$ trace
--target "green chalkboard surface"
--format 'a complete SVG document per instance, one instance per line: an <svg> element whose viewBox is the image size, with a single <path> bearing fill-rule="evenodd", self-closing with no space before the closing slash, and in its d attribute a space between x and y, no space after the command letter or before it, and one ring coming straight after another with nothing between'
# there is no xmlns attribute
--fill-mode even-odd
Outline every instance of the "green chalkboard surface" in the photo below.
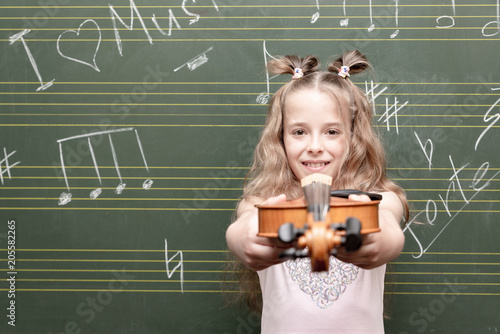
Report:
<svg viewBox="0 0 500 334"><path fill-rule="evenodd" d="M412 219L405 227L406 242L404 253L389 265L386 288L390 318L386 320L386 333L497 333L500 328L500 263L499 182L500 23L498 1L404 0L260 1L226 0L87 0L2 0L0 7L0 244L2 255L0 270L0 333L260 333L258 316L244 309L226 307L221 286L226 257L225 232L233 214L266 112L266 101L286 79L267 75L264 64L273 56L289 54L317 54L324 62L348 49L360 49L375 66L372 74L356 82L377 105L373 123L381 132L388 152L390 177L406 189L412 208Z"/></svg>

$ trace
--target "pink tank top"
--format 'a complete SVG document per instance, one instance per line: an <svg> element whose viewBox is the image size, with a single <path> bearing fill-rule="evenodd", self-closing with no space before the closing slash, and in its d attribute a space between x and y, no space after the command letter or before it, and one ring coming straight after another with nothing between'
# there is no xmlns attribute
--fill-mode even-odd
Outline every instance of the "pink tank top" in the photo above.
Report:
<svg viewBox="0 0 500 334"><path fill-rule="evenodd" d="M338 260L334 257L330 257L330 267L329 272L321 273L311 273L310 266L310 259L300 259L279 264L258 272L263 297L262 334L325 333L346 333L375 334L384 333L383 318L383 304L385 265L369 270L365 270L353 265Z"/></svg>

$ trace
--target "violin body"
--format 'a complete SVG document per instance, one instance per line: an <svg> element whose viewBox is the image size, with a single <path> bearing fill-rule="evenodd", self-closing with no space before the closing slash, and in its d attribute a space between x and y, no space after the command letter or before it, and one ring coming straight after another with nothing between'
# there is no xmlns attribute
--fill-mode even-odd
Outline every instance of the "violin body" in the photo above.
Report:
<svg viewBox="0 0 500 334"><path fill-rule="evenodd" d="M291 222L298 228L303 228L308 220L307 204L303 198L293 200L271 205L255 205L259 210L258 216L259 218L259 229L258 236L276 238L278 237L278 229L282 224ZM330 223L340 223L345 222L348 217L355 217L359 219L361 223L361 234L368 234L380 231L378 219L378 206L381 200L373 200L369 202L360 202L338 197L330 197L330 209L327 214L325 222Z"/></svg>
<svg viewBox="0 0 500 334"><path fill-rule="evenodd" d="M323 221L315 221L304 198L294 200L271 205L257 205L259 221L259 227L258 236L264 237L277 238L285 242L296 241L297 248L291 248L283 252L281 256L286 258L311 257L311 268L313 272L329 271L329 256L335 254L338 248L343 247L348 251L354 251L361 247L362 235L380 231L378 217L378 206L381 200L373 200L369 202L356 201L338 197L330 197L330 207Z"/></svg>

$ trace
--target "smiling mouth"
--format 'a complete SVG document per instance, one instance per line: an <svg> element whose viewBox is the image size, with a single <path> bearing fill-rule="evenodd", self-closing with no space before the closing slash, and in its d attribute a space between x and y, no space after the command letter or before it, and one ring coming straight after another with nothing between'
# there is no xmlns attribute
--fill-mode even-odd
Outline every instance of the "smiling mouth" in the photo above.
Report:
<svg viewBox="0 0 500 334"><path fill-rule="evenodd" d="M318 168L323 167L329 164L331 162L302 162L303 165L310 168Z"/></svg>

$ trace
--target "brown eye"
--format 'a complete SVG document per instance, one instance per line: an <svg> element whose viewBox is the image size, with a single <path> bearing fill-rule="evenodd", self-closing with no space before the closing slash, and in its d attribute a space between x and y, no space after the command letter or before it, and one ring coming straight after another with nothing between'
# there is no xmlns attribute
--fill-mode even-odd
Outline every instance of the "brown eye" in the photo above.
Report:
<svg viewBox="0 0 500 334"><path fill-rule="evenodd" d="M332 129L331 129L327 131L327 134L332 136L340 134L340 132L336 130Z"/></svg>
<svg viewBox="0 0 500 334"><path fill-rule="evenodd" d="M294 130L292 134L294 135L301 136L305 135L305 131L303 130Z"/></svg>

